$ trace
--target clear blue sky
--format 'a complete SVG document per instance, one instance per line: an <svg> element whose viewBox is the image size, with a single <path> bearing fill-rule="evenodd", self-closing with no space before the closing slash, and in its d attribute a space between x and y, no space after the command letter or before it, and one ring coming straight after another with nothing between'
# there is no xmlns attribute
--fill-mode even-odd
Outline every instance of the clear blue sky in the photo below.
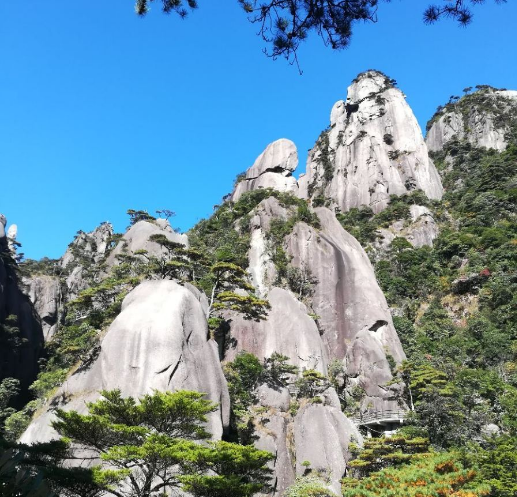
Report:
<svg viewBox="0 0 517 497"><path fill-rule="evenodd" d="M283 136L296 142L300 156L299 172L304 172L307 151L328 123L332 103L346 95L346 88L357 74L369 68L380 69L398 81L423 128L437 106L466 87L481 84L517 89L516 1L497 7L493 1L476 8L474 23L464 30L448 20L429 27L420 22L427 0L397 0L381 5L378 24L358 26L350 49L335 53L314 38L299 51L303 75L283 60L272 61L262 54L263 42L255 35L257 28L248 23L236 0L199 0L200 8L185 20L161 15L158 2L146 19L139 19L133 12L133 0L87 1L59 0L5 0L0 3L0 209L17 227L26 257L60 257L78 229L88 231L107 219L121 232L127 224L126 209L171 209L178 213L172 224L185 230L212 212L212 207L231 189L234 177L248 167L268 143Z"/></svg>

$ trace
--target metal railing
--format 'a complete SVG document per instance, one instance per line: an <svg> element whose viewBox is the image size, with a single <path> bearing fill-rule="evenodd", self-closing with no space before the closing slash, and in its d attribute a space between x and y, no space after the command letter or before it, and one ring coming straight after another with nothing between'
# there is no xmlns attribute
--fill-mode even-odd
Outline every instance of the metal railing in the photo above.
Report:
<svg viewBox="0 0 517 497"><path fill-rule="evenodd" d="M382 410L368 411L358 416L352 417L350 418L355 424L360 425L364 425L373 423L390 422L403 421L407 415L407 411L400 409L395 410Z"/></svg>

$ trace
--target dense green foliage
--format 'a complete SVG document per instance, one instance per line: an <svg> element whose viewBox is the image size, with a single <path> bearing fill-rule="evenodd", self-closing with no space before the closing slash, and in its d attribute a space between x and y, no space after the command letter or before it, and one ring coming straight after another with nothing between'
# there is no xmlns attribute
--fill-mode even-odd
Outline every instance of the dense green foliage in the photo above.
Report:
<svg viewBox="0 0 517 497"><path fill-rule="evenodd" d="M452 453L436 453L434 454L423 454L414 458L411 463L398 467L384 469L360 480L354 479L345 479L343 485L344 490L343 497L477 497L488 495L490 487L480 481L479 474L474 470L463 465L458 454Z"/></svg>
<svg viewBox="0 0 517 497"><path fill-rule="evenodd" d="M23 455L19 466L34 473L39 471L53 490L71 496L96 495L101 491L119 497L149 497L176 489L186 490L199 497L217 497L222 496L248 497L259 491L268 488L269 474L266 464L273 456L267 452L258 450L251 446L244 446L222 441L211 441L205 426L208 417L218 406L204 399L202 394L188 391L158 392L142 397L139 402L132 398L122 398L119 391L103 391L101 400L88 404L89 414L83 415L73 411L57 410L53 426L64 438L59 442L16 449ZM97 457L101 463L88 469L68 467L67 461L79 457Z"/></svg>
<svg viewBox="0 0 517 497"><path fill-rule="evenodd" d="M356 445L351 445L351 454L356 457L348 464L354 477L361 478L369 476L374 473L386 468L399 466L403 464L409 463L418 456L429 453L429 440L421 437L408 437L398 435L386 438L370 438L365 440L362 448Z"/></svg>
<svg viewBox="0 0 517 497"><path fill-rule="evenodd" d="M288 488L284 494L284 497L338 497L334 493L329 490L327 485L328 483L325 478L315 474L309 474L309 475L298 477L293 485Z"/></svg>
<svg viewBox="0 0 517 497"><path fill-rule="evenodd" d="M275 390L287 386L289 381L297 372L297 368L288 363L289 358L276 352L261 362L257 357L250 353L241 350L234 360L225 364L223 370L227 380L231 403L231 437L243 443L251 443L254 438L254 415L253 408L257 401L257 388L262 384L266 384Z"/></svg>
<svg viewBox="0 0 517 497"><path fill-rule="evenodd" d="M401 220L407 222L411 219L410 210L410 205L424 205L422 206L438 205L432 203L421 190L415 190L409 194L401 196L391 195L388 207L376 215L369 207L353 208L346 212L337 214L338 219L346 230L351 234L364 246L376 239L376 231L380 228L386 228L395 221Z"/></svg>

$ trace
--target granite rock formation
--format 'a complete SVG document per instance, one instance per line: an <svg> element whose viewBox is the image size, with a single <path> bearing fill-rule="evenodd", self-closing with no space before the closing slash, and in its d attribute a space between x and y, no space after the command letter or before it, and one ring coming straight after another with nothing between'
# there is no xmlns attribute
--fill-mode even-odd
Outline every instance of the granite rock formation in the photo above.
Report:
<svg viewBox="0 0 517 497"><path fill-rule="evenodd" d="M298 156L296 147L294 143L287 139L280 139L270 144L269 144L251 167L247 171L244 179L237 184L234 191L231 196L231 201L237 201L244 192L261 188L272 188L279 191L296 192L298 188L296 180L292 175L298 164Z"/></svg>
<svg viewBox="0 0 517 497"><path fill-rule="evenodd" d="M390 195L401 195L419 188L431 199L440 199L442 195L441 180L428 154L420 128L402 92L395 87L393 81L377 71L368 71L359 75L349 88L346 101L338 101L332 109L329 129L323 133L309 155L306 175L301 179L300 194L321 205L325 203L344 211L354 207L369 206L377 214L388 205Z"/></svg>
<svg viewBox="0 0 517 497"><path fill-rule="evenodd" d="M48 441L57 436L50 424L53 418L52 408L56 406L85 412L85 403L97 399L101 390L120 389L123 395L138 397L155 389L160 391L187 389L206 393L207 398L220 404L219 410L210 416L208 426L215 439L220 437L228 424L229 410L229 395L219 360L216 343L208 339L207 323L201 304L192 292L172 280L145 281L124 298L121 312L108 329L97 356L92 357L89 364L84 364L71 375L41 413L37 415L22 437L22 442L29 443Z"/></svg>
<svg viewBox="0 0 517 497"><path fill-rule="evenodd" d="M517 91L499 90L489 87L481 87L478 91L464 97L457 102L448 104L433 117L428 125L426 141L428 147L431 152L441 151L451 140L465 140L475 147L492 148L499 151L504 150L508 143L508 134L517 122Z"/></svg>

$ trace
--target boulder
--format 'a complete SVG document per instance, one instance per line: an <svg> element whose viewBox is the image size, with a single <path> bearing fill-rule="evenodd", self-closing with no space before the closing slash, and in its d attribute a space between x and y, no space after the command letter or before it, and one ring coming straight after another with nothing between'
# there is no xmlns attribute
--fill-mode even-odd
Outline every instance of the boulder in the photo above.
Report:
<svg viewBox="0 0 517 497"><path fill-rule="evenodd" d="M153 235L163 235L168 239L174 242L183 244L188 247L188 235L176 233L171 227L168 221L164 219L158 219L154 221L139 221L129 228L117 245L109 255L106 261L107 268L117 264L117 255L122 254L134 254L140 250L146 250L148 255L159 257L165 253L165 249L155 242L148 240Z"/></svg>
<svg viewBox="0 0 517 497"><path fill-rule="evenodd" d="M99 354L89 365L85 364L70 376L44 410L36 416L20 440L25 443L43 442L55 438L56 434L50 425L54 416L52 411L55 406L85 413L86 403L98 399L100 390L120 389L123 395L137 398L154 390L194 390L205 393L207 398L219 404L219 409L209 417L208 428L214 438L220 438L229 421L229 397L226 383L219 360L215 342L207 338L208 334L206 319L201 304L191 291L170 280L144 281L124 298L121 312L110 326L102 342Z"/></svg>
<svg viewBox="0 0 517 497"><path fill-rule="evenodd" d="M290 485L294 483L296 474L295 467L293 439L293 425L291 416L287 412L274 409L270 409L264 416L264 418L255 423L255 435L257 438L253 445L260 450L265 450L270 452L274 455L274 459L268 464L273 471L271 482L271 491L267 494L258 494L279 497L283 496L285 491Z"/></svg>
<svg viewBox="0 0 517 497"><path fill-rule="evenodd" d="M351 442L362 444L362 437L357 428L338 408L318 403L306 403L297 413L294 420L294 435L296 455L296 473L299 477L308 469L326 474L330 478L329 488L338 495L342 494L340 480L344 476L350 456L349 447ZM309 467L303 464L309 462Z"/></svg>
<svg viewBox="0 0 517 497"><path fill-rule="evenodd" d="M273 287L267 297L271 305L271 309L266 320L258 321L244 319L240 314L231 312L228 316L230 323L230 334L231 338L224 348L224 360L233 360L240 351L246 351L255 355L261 360L270 356L275 352L282 354L289 357L289 362L301 369L314 369L326 375L328 359L315 322L308 314L306 306L300 302L288 291L281 288Z"/></svg>
<svg viewBox="0 0 517 497"><path fill-rule="evenodd" d="M243 193L261 188L272 188L276 190L296 193L298 189L296 179L292 176L292 172L296 169L298 162L298 158L296 146L292 141L285 139L281 139L269 144L256 160L254 164L247 170L245 178L236 185L235 189L230 198L234 202L238 201Z"/></svg>

